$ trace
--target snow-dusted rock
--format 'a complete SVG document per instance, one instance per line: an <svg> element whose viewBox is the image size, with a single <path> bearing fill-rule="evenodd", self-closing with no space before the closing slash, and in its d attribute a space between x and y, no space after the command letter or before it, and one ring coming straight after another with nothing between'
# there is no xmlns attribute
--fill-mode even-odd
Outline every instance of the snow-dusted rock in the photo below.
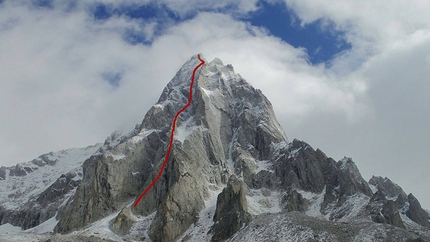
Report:
<svg viewBox="0 0 430 242"><path fill-rule="evenodd" d="M409 194L408 197L409 206L409 210L405 213L410 219L418 224L426 227L430 227L429 217L427 213L422 208L418 200L411 194Z"/></svg>
<svg viewBox="0 0 430 242"><path fill-rule="evenodd" d="M233 174L230 178L226 188L218 195L216 209L214 217L213 216L214 224L210 232L213 234L212 241L222 241L229 238L245 225L251 221L251 215L248 211L248 206L243 182L238 179Z"/></svg>
<svg viewBox="0 0 430 242"><path fill-rule="evenodd" d="M131 212L131 209L128 207L124 207L121 211L111 222L109 228L114 232L119 235L123 236L129 234L133 224L137 222L137 220Z"/></svg>
<svg viewBox="0 0 430 242"><path fill-rule="evenodd" d="M82 176L82 163L95 152L100 146L99 144L83 148L76 148L45 154L29 162L21 163L11 167L3 167L4 174L4 179L0 179L0 224L8 223L22 228L27 229L37 226L42 223L55 216L65 203L73 194L80 183Z"/></svg>

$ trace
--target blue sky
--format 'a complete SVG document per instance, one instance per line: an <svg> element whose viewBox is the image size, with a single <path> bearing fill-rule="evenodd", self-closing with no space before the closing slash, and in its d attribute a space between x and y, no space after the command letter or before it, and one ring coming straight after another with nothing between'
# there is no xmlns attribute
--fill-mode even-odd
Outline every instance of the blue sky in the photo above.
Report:
<svg viewBox="0 0 430 242"><path fill-rule="evenodd" d="M366 180L373 175L386 176L401 185L407 193L411 192L430 209L430 198L426 184L430 183L428 164L430 136L429 83L430 63L430 1L374 0L332 0L329 5L327 0L75 0L2 0L0 6L0 110L0 165L11 165L32 159L44 153L72 147L82 147L103 141L113 130L128 130L141 121L145 113L157 100L164 87L184 62L197 53L201 53L209 61L216 57L234 66L235 70L256 88L261 89L272 103L279 122L290 139L299 138L337 160L347 156L352 157Z"/></svg>
<svg viewBox="0 0 430 242"><path fill-rule="evenodd" d="M302 47L306 49L311 63L316 64L323 62L329 62L333 57L335 55L352 47L344 39L343 33L336 31L329 25L325 28L322 20L301 26L299 18L288 7L286 3L282 2L268 3L264 1L259 2L260 9L252 14L246 19L253 25L266 28L270 33L297 48Z"/></svg>
<svg viewBox="0 0 430 242"><path fill-rule="evenodd" d="M285 2L273 2L259 1L257 5L259 9L244 15L235 16L235 18L248 22L254 26L265 28L270 34L279 38L291 45L297 48L305 48L308 55L308 60L313 64L325 63L330 65L330 60L337 54L343 51L350 49L351 45L346 42L343 33L332 28L334 23L323 20L319 20L309 24L301 25L298 17L288 6ZM161 26L158 28L157 35L160 35L164 29L163 23L179 23L193 18L198 12L192 12L185 16L179 16L170 10L163 4L150 3L150 4L138 7L111 8L111 6L101 3L97 3L93 9L95 19L103 21L113 16L124 15L131 18L146 20L156 20ZM152 43L141 36L129 32L128 40L135 45L139 43L146 44ZM222 12L229 11L235 7L230 5L219 9L211 10L214 12Z"/></svg>

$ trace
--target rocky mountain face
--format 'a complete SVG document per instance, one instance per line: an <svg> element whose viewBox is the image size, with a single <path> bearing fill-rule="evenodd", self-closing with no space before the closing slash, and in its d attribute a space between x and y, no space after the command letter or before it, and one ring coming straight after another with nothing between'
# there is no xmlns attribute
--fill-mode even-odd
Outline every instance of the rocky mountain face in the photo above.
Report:
<svg viewBox="0 0 430 242"><path fill-rule="evenodd" d="M79 185L82 178L82 163L91 156L101 145L95 145L80 149L71 149L42 155L35 159L29 162L18 164L16 166L0 168L0 225L7 223L24 229L28 229L36 226L55 216L58 210L73 194Z"/></svg>
<svg viewBox="0 0 430 242"><path fill-rule="evenodd" d="M149 185L159 172L168 146L173 116L187 103L191 73L200 61L195 56L186 62L164 89L158 101L146 114L141 124L128 134L113 133L102 146L95 146L93 151L79 166L81 174L74 168L46 184L46 190L33 194L28 200L28 206L8 207L0 206L0 224L8 223L25 229L43 225L49 218L54 218L54 232L67 235L54 235L52 242L64 236L94 236L111 240L172 241L424 241L430 241L429 215L412 194L407 195L400 187L387 178L373 177L367 183L350 157L336 161L303 141L295 139L290 142L276 119L270 102L259 90L255 89L235 72L231 65L225 65L218 59L206 63L198 71L191 105L178 119L172 152L162 176L135 209L132 205L137 196ZM31 166L20 166L0 169L0 182L10 181L19 175L31 173L38 162L48 165L51 160L45 161L41 158ZM38 215L30 215L34 206L51 206L48 212Z"/></svg>

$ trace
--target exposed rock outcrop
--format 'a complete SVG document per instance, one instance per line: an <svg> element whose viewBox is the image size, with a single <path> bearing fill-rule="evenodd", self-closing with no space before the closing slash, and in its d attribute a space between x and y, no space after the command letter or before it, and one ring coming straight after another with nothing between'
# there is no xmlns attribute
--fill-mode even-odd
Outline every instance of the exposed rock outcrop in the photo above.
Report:
<svg viewBox="0 0 430 242"><path fill-rule="evenodd" d="M401 187L396 184L386 177L384 178L377 176L371 176L373 177L369 180L369 184L376 186L377 189L381 191L387 196L391 198L396 198L401 195L402 197L406 197L407 195L406 194Z"/></svg>
<svg viewBox="0 0 430 242"><path fill-rule="evenodd" d="M6 178L6 167L2 166L0 168L0 180L5 180Z"/></svg>
<svg viewBox="0 0 430 242"><path fill-rule="evenodd" d="M394 200L395 207L396 207L404 214L416 223L425 227L429 227L430 226L428 213L422 208L419 202L412 194L406 195L402 188L387 178L377 177L374 176L370 179L369 184L375 185L378 190L372 198L372 201L381 201ZM391 203L389 206L393 206Z"/></svg>
<svg viewBox="0 0 430 242"><path fill-rule="evenodd" d="M60 215L61 218L56 229L60 233L84 226L90 222L95 221L118 210L127 200L133 185L133 177L130 170L133 165L128 162L117 162L111 157L105 157L101 156L94 156L84 162L84 177L72 200L69 201L65 210ZM77 210L69 210L72 207ZM125 197L121 195L126 194L128 195Z"/></svg>
<svg viewBox="0 0 430 242"><path fill-rule="evenodd" d="M400 213L396 202L387 199L387 196L383 190L378 190L372 197L366 207L365 212L364 210L362 214L369 215L372 220L377 223L381 223L390 224L402 228L406 228L400 216Z"/></svg>
<svg viewBox="0 0 430 242"><path fill-rule="evenodd" d="M27 172L31 172L32 170L31 168L25 167L20 166L22 165L17 164L16 166L10 169L9 174L11 176L23 176L27 175Z"/></svg>
<svg viewBox="0 0 430 242"><path fill-rule="evenodd" d="M213 218L214 224L211 229L211 233L213 234L212 241L220 241L224 240L228 238L238 231L242 226L250 222L251 216L248 211L248 206L245 194L246 194L244 186L242 182L233 175L230 178L227 187L218 195L216 209L215 214Z"/></svg>
<svg viewBox="0 0 430 242"><path fill-rule="evenodd" d="M390 200L386 201L388 202L385 202L382 208L381 213L383 216L385 220L385 223L394 225L395 226L402 228L405 228L405 225L404 225L402 220L401 220L398 208L395 202Z"/></svg>
<svg viewBox="0 0 430 242"><path fill-rule="evenodd" d="M320 150L315 150L305 142L296 139L291 143L290 143L287 149L280 151L280 154L275 163L275 175L281 179L281 187L286 189L290 187L294 188L318 193L322 192L325 186L329 181L331 173L336 169L336 163L333 159L329 158Z"/></svg>
<svg viewBox="0 0 430 242"><path fill-rule="evenodd" d="M409 208L406 214L411 220L421 225L426 227L430 227L429 218L429 216L427 212L423 210L418 200L411 194L408 195Z"/></svg>
<svg viewBox="0 0 430 242"><path fill-rule="evenodd" d="M347 199L349 197L359 193L363 194L369 197L371 197L373 194L367 182L363 178L360 173L357 167L351 158L346 158L346 157L338 162L337 161L336 168L332 171L328 184L327 182L326 195L325 193L323 208L325 209L326 206L331 203L336 202L337 206L341 206Z"/></svg>
<svg viewBox="0 0 430 242"><path fill-rule="evenodd" d="M204 199L202 193L201 187L195 177L189 174L183 174L182 177L179 173L177 177L171 176L173 180L166 197L162 201L159 207L156 215L151 225L149 232L150 235L154 241L172 241L187 230L197 219L199 213L204 207ZM174 161L170 164L176 165L176 161Z"/></svg>
<svg viewBox="0 0 430 242"><path fill-rule="evenodd" d="M118 215L111 221L110 226L109 226L112 231L119 235L123 236L129 233L130 230L134 223L136 223L137 219L135 218L131 212L131 209L128 207L124 207Z"/></svg>
<svg viewBox="0 0 430 242"><path fill-rule="evenodd" d="M284 197L285 208L284 208L287 212L296 211L306 211L309 207L309 201L304 198L303 197L302 195L295 190L294 190L290 192Z"/></svg>

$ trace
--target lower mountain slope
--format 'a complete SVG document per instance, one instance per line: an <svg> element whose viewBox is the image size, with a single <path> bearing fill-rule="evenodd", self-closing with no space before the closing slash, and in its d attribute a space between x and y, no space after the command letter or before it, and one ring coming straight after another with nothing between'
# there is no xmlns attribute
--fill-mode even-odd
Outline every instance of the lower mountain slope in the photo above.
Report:
<svg viewBox="0 0 430 242"><path fill-rule="evenodd" d="M0 225L8 224L26 229L34 227L46 221L55 216L60 207L71 197L80 183L83 175L82 164L97 150L101 147L101 143L84 148L74 148L46 154L40 156L32 161L21 163L11 167L0 167Z"/></svg>

